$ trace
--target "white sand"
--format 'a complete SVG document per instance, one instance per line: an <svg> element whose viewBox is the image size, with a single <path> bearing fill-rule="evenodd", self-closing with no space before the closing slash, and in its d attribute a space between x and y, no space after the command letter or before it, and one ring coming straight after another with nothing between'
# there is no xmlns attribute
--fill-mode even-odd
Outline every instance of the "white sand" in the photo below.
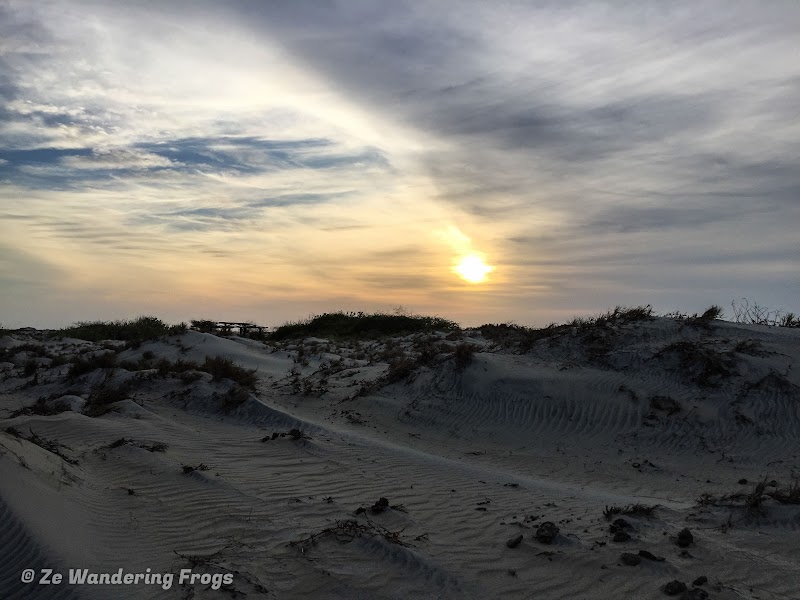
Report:
<svg viewBox="0 0 800 600"><path fill-rule="evenodd" d="M690 585L700 574L709 577L703 588L713 599L800 598L800 507L766 498L759 510L698 504L701 495L748 494L766 477L788 490L800 451L800 330L714 323L710 332L661 317L643 324L613 326L611 343L587 354L587 338L576 331L541 343L525 354L495 347L475 331L463 335L480 349L462 373L446 352L405 380L357 394L362 385L378 381L388 367L376 357L384 347L377 341L359 350L315 340L304 343L308 365L296 364L297 344L279 349L249 340L225 339L194 332L120 353L119 360L138 360L146 350L175 361L222 355L259 372L258 390L241 406L225 414L213 394L225 393L231 382L211 382L208 373L187 384L176 377L136 381L129 397L98 418L81 414L82 403L107 374L100 370L67 381L67 365L48 369L49 358L38 358L37 385L22 370L34 351L21 352L0 363L0 417L43 398L64 399L74 410L49 416L21 415L0 421L0 598L231 598L393 598L667 598L660 587L675 578ZM233 573L233 583L218 591L202 584L188 585L44 586L18 583L26 567L135 573L158 572ZM730 360L732 373L699 385L703 368L697 356L681 366L681 350L659 352L677 341L695 342ZM620 515L631 524L629 541L614 542L603 510L637 504L658 505L652 515ZM71 354L102 345L72 340L39 342L30 334L0 338L0 349L24 343L44 344L47 354ZM628 567L620 561L621 553L643 550L665 558ZM535 540L537 526L552 520L561 531L550 545ZM311 439L260 439L296 427ZM687 526L695 539L686 549L677 547L674 537ZM348 520L358 522L361 536L346 528L307 539ZM331 368L321 396L319 367L341 359L343 363ZM375 515L368 509L382 496L394 507ZM293 393L291 369L299 369L300 393ZM411 337L393 341L396 348L412 349ZM508 549L506 540L522 533L521 545ZM757 349L733 348L747 339L758 343ZM135 376L116 368L114 382ZM182 466L210 466L184 475ZM158 442L169 445L164 452L147 450ZM121 437L131 442L108 448Z"/></svg>

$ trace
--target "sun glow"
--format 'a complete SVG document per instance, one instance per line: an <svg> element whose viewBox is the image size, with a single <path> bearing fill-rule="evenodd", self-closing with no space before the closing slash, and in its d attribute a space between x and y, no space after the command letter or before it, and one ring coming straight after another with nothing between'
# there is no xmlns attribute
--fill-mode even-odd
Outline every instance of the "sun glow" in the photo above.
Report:
<svg viewBox="0 0 800 600"><path fill-rule="evenodd" d="M476 254L470 254L463 257L458 264L454 267L454 271L465 280L470 283L480 283L486 280L488 273L494 270L494 267L486 265L482 257Z"/></svg>

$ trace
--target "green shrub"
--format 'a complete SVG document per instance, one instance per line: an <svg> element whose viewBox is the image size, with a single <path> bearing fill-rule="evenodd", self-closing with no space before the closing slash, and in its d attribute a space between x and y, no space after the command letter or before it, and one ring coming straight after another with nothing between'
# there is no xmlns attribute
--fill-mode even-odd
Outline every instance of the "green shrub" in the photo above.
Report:
<svg viewBox="0 0 800 600"><path fill-rule="evenodd" d="M199 331L205 333L212 333L215 331L217 322L212 320L204 319L192 319L191 322L191 329Z"/></svg>
<svg viewBox="0 0 800 600"><path fill-rule="evenodd" d="M179 373L179 378L184 384L188 385L202 378L202 374L196 371L187 371Z"/></svg>
<svg viewBox="0 0 800 600"><path fill-rule="evenodd" d="M115 384L105 381L91 392L84 406L84 414L93 417L101 416L110 410L110 405L114 403L128 398L132 387L130 383L126 382L119 384Z"/></svg>
<svg viewBox="0 0 800 600"><path fill-rule="evenodd" d="M709 328L712 321L716 319L721 319L724 311L719 305L710 305L701 315L695 314L690 317L686 318L686 323L695 327L701 327L707 329Z"/></svg>
<svg viewBox="0 0 800 600"><path fill-rule="evenodd" d="M233 381L244 387L254 389L258 381L256 374L256 369L250 370L238 365L228 358L222 357L209 357L207 356L203 365L198 369L210 373L213 381L218 381L224 379L228 379Z"/></svg>
<svg viewBox="0 0 800 600"><path fill-rule="evenodd" d="M187 371L193 371L202 370L202 367L197 363L193 361L179 359L179 360L172 362L165 358L162 358L155 363L155 367L161 377L165 377L171 374L181 374Z"/></svg>
<svg viewBox="0 0 800 600"><path fill-rule="evenodd" d="M217 396L219 399L222 410L228 412L242 405L248 400L250 393L247 388L239 384L235 384L225 393Z"/></svg>
<svg viewBox="0 0 800 600"><path fill-rule="evenodd" d="M703 314L699 317L701 321L709 322L715 319L721 319L724 312L721 306L715 305L711 305Z"/></svg>
<svg viewBox="0 0 800 600"><path fill-rule="evenodd" d="M319 315L304 321L282 325L269 334L269 339L273 341L311 337L318 337L339 339L350 338L374 338L415 333L430 333L436 331L449 331L458 329L458 325L452 321L437 317L379 313L369 314L361 312L338 312Z"/></svg>
<svg viewBox="0 0 800 600"><path fill-rule="evenodd" d="M68 373L68 377L73 378L93 371L97 369L109 369L117 367L117 355L113 352L106 352L106 353L85 357L77 357L71 363Z"/></svg>
<svg viewBox="0 0 800 600"><path fill-rule="evenodd" d="M651 320L653 316L653 308L649 305L629 308L618 306L613 309L594 317L577 317L568 323L560 324L552 323L543 328L533 328L512 324L489 324L483 325L478 328L483 336L499 346L509 348L515 348L521 352L528 352L539 340L553 339L576 330L584 336L591 336L614 325L627 324Z"/></svg>
<svg viewBox="0 0 800 600"><path fill-rule="evenodd" d="M142 316L132 320L80 322L72 326L57 331L56 335L60 337L69 337L91 341L114 340L126 341L136 345L145 341L158 339L168 335L183 333L189 329L185 323L169 326L155 316Z"/></svg>
<svg viewBox="0 0 800 600"><path fill-rule="evenodd" d="M167 330L167 335L180 335L186 333L189 329L188 325L184 322L174 325L169 326Z"/></svg>
<svg viewBox="0 0 800 600"><path fill-rule="evenodd" d="M430 366L434 364L443 350L441 345L434 342L434 340L426 337L426 338L414 341L414 350L416 354L416 361L421 366Z"/></svg>
<svg viewBox="0 0 800 600"><path fill-rule="evenodd" d="M51 362L50 367L53 368L66 364L70 361L66 356L60 355L55 355L51 356Z"/></svg>
<svg viewBox="0 0 800 600"><path fill-rule="evenodd" d="M406 379L413 373L417 366L417 363L413 360L404 356L399 358L398 358L389 363L389 367L385 375L385 382L391 384Z"/></svg>
<svg viewBox="0 0 800 600"><path fill-rule="evenodd" d="M800 318L793 313L789 312L780 317L778 321L778 326L783 327L800 327Z"/></svg>
<svg viewBox="0 0 800 600"><path fill-rule="evenodd" d="M735 355L731 352L719 352L714 349L695 342L679 341L668 345L655 354L653 358L664 357L677 359L679 370L683 371L692 380L699 385L707 387L714 387L722 380L734 374L736 363Z"/></svg>
<svg viewBox="0 0 800 600"><path fill-rule="evenodd" d="M752 304L744 297L738 305L734 300L731 304L735 322L737 323L752 324L788 327L800 327L800 318L791 312L784 313L782 310L774 310L755 303Z"/></svg>
<svg viewBox="0 0 800 600"><path fill-rule="evenodd" d="M67 411L71 410L70 406L65 402L60 400L52 404L53 405L48 404L45 398L40 398L33 404L15 411L11 413L10 418L26 415L52 416Z"/></svg>
<svg viewBox="0 0 800 600"><path fill-rule="evenodd" d="M453 355L455 363L456 372L463 372L466 368L473 361L475 350L475 348L472 344L462 343L456 346Z"/></svg>

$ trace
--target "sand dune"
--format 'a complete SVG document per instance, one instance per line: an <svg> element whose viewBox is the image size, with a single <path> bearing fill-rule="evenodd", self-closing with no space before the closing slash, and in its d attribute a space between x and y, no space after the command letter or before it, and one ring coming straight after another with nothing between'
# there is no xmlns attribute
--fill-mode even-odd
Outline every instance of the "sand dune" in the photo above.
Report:
<svg viewBox="0 0 800 600"><path fill-rule="evenodd" d="M478 330L357 342L310 339L270 343L191 332L131 348L19 333L0 338L0 415L0 545L6 558L0 568L0 597L5 598L296 598L663 598L665 584L677 579L687 585L686 598L797 598L800 587L800 496L794 476L800 450L800 330L714 322L702 328L664 317L632 323L562 330L522 350ZM19 582L22 568L110 572L175 574L173 584L39 586ZM257 372L258 382L252 390L197 370L159 371L157 360L201 362L219 355ZM112 353L116 365L69 376L69 359ZM233 575L231 584L178 583L179 570ZM102 386L118 394L93 417L90 408ZM560 530L550 544L537 540L537 529L550 521ZM406 356L413 367L395 377L398 356ZM690 529L693 541L682 548L676 543L681 529ZM460 344L474 347L462 365L454 352ZM417 360L422 346L436 350L426 361ZM520 534L524 537L514 548L506 543ZM691 585L701 575L708 583Z"/></svg>

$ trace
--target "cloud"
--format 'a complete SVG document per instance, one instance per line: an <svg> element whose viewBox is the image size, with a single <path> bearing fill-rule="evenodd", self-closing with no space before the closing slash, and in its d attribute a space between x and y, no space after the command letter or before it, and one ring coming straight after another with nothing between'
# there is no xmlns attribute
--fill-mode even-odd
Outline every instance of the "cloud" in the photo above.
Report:
<svg viewBox="0 0 800 600"><path fill-rule="evenodd" d="M145 264L152 283L175 277L183 298L204 294L196 280L211 281L218 290L235 281L238 296L276 293L285 297L375 299L411 293L420 306L459 309L470 315L501 309L514 318L584 307L594 303L689 299L691 286L728 290L738 286L760 292L759 301L781 300L800 290L786 279L785 265L795 249L800 148L800 64L787 59L799 51L800 8L792 4L748 5L643 2L624 7L586 2L408 2L220 3L203 0L121 4L85 0L6 1L0 9L0 209L0 232L29 255L46 255L87 287L125 289L131 298L140 297L125 279ZM471 292L468 309L448 271L453 254L480 249L497 268L491 285Z"/></svg>

